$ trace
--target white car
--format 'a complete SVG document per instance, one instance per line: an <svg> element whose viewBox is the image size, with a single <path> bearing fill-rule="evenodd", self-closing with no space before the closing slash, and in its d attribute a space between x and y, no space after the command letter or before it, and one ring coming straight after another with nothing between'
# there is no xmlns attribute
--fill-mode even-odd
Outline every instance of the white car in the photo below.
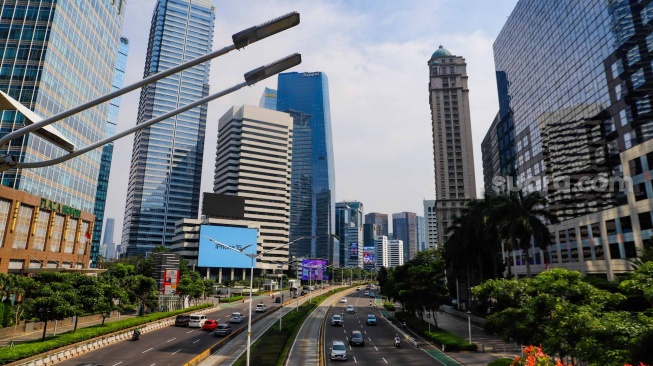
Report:
<svg viewBox="0 0 653 366"><path fill-rule="evenodd" d="M351 314L355 313L355 310L353 305L347 305L346 310L346 312Z"/></svg>
<svg viewBox="0 0 653 366"><path fill-rule="evenodd" d="M231 314L230 323L242 323L244 320L244 316L240 313L236 312Z"/></svg>
<svg viewBox="0 0 653 366"><path fill-rule="evenodd" d="M341 297L340 303L347 303L347 298L343 297L342 299Z"/></svg>
<svg viewBox="0 0 653 366"><path fill-rule="evenodd" d="M263 312L267 311L267 307L263 304L260 303L256 305L256 310L254 311L259 312Z"/></svg>
<svg viewBox="0 0 653 366"><path fill-rule="evenodd" d="M200 314L191 314L190 317L188 326L191 327L201 328L204 324L208 318L204 315Z"/></svg>
<svg viewBox="0 0 653 366"><path fill-rule="evenodd" d="M364 296L369 296L369 291L365 291L364 294Z"/></svg>

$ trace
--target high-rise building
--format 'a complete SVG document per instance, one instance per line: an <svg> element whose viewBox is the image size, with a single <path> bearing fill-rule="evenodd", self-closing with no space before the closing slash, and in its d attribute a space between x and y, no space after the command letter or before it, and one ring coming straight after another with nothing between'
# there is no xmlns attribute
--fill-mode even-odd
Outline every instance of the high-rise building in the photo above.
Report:
<svg viewBox="0 0 653 366"><path fill-rule="evenodd" d="M125 8L125 1L99 0L97 6L89 6L87 2L64 1L23 1L5 0L0 3L0 70L0 89L42 117L49 117L111 92ZM22 191L86 212L93 212L102 152L95 150L63 163L48 167L35 169L11 169L0 173L1 184ZM51 125L78 148L100 141L105 135L109 103L105 103ZM0 155L11 154L19 163L49 160L68 153L34 134L30 134L13 140L0 150ZM0 111L0 136L24 127L24 116L16 111Z"/></svg>
<svg viewBox="0 0 653 366"><path fill-rule="evenodd" d="M653 193L650 177L653 166L653 112L651 105L653 82L651 67L653 44L653 2L606 1L520 0L494 43L494 52L500 109L496 132L499 148L499 165L503 176L507 173L527 191L542 191L549 200L549 208L562 222L549 226L554 242L545 250L530 248L533 273L543 271L547 266L572 268L586 274L605 275L608 279L633 269L631 260L653 234ZM509 257L514 273L525 274L525 254L515 250Z"/></svg>
<svg viewBox="0 0 653 366"><path fill-rule="evenodd" d="M423 200L424 211L425 225L425 233L426 249L436 249L438 245L438 236L436 214L436 204L435 200Z"/></svg>
<svg viewBox="0 0 653 366"><path fill-rule="evenodd" d="M90 258L92 267L96 267L97 263L97 257L102 235L102 225L104 221L104 216L110 171L114 144L111 142L102 147L101 163L98 178L98 182L94 207L94 213L96 217L92 238ZM118 53L113 81L113 90L121 89L123 85L129 46L129 42L127 38L121 37L117 53ZM120 104L120 97L116 97L110 101L107 119L105 134L108 137L115 134ZM113 219L112 218L111 235L111 242L104 241L103 244L108 244L108 253L112 251L113 237ZM106 253L105 257L110 257Z"/></svg>
<svg viewBox="0 0 653 366"><path fill-rule="evenodd" d="M363 226L363 246L366 247L375 246L375 241L377 236L381 235L381 227L375 224L365 223Z"/></svg>
<svg viewBox="0 0 653 366"><path fill-rule="evenodd" d="M259 107L274 110L276 110L277 104L277 90L271 89L266 87L262 96L259 103Z"/></svg>
<svg viewBox="0 0 653 366"><path fill-rule="evenodd" d="M290 235L291 240L311 235L313 239L300 240L291 246L290 254L295 257L327 258L333 262L333 242L335 211L335 181L328 82L326 74L322 72L309 72L305 73L291 72L278 75L277 104L277 111L290 113L293 118L293 149L291 179ZM343 248L346 244L340 239L340 243Z"/></svg>
<svg viewBox="0 0 653 366"><path fill-rule="evenodd" d="M157 246L170 246L174 234L175 222L184 218L197 217L199 200L206 123L207 105L205 104L138 131L135 135L122 237L122 243L127 246L127 256L142 255ZM210 0L157 0L153 14L144 72L144 78L198 57L212 50L215 11ZM141 123L207 96L209 91L209 74L210 62L206 62L143 87L141 93L137 123Z"/></svg>
<svg viewBox="0 0 653 366"><path fill-rule="evenodd" d="M336 233L340 240L340 253L341 265L362 267L364 239L363 228L364 209L362 202L352 201L344 201L336 203Z"/></svg>
<svg viewBox="0 0 653 366"><path fill-rule="evenodd" d="M426 238L425 234L426 230L425 223L425 217L421 216L417 216L416 225L417 223L416 231L417 229L417 251L424 251L426 248Z"/></svg>
<svg viewBox="0 0 653 366"><path fill-rule="evenodd" d="M498 193L498 187L493 185L493 181L502 176L500 166L498 132L498 125L500 121L500 115L498 112L481 144L483 170L484 184L484 195L490 195Z"/></svg>
<svg viewBox="0 0 653 366"><path fill-rule="evenodd" d="M365 224L374 224L380 227L380 232L378 235L388 236L389 232L388 223L388 215L374 212L365 215Z"/></svg>
<svg viewBox="0 0 653 366"><path fill-rule="evenodd" d="M444 243L447 239L446 229L451 223L452 217L459 215L462 208L472 199L476 197L476 182L475 184L468 84L465 59L460 56L456 56L441 46L432 55L428 62L430 79L429 84L429 97L432 120L436 197L437 202L436 211L438 222L438 232L440 236L440 242Z"/></svg>
<svg viewBox="0 0 653 366"><path fill-rule="evenodd" d="M404 253L404 243L400 240L390 240L385 236L378 236L376 242L376 259L378 267L394 268L403 265L405 256Z"/></svg>
<svg viewBox="0 0 653 366"><path fill-rule="evenodd" d="M219 120L218 136L213 189L214 193L244 197L244 220L261 223L259 235L263 243L257 251L261 252L280 247L289 242L290 183L292 134L293 119L288 114L253 106L231 107ZM289 247L283 247L265 254L255 262L258 269L277 269L278 264L269 261L288 261Z"/></svg>
<svg viewBox="0 0 653 366"><path fill-rule="evenodd" d="M117 251L116 244L114 241L115 219L111 218L106 218L103 232L104 234L102 240L102 245L106 245L106 252L105 257L108 259L113 259L118 257L118 253Z"/></svg>
<svg viewBox="0 0 653 366"><path fill-rule="evenodd" d="M408 212L398 213L392 214L394 239L402 241L404 248L403 247L404 262L407 262L413 258L418 251L417 217L416 213Z"/></svg>

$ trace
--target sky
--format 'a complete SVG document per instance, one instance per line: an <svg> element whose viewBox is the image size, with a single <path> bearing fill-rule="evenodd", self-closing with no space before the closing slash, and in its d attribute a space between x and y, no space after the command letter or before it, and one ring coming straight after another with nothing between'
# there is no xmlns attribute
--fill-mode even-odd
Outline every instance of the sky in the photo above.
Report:
<svg viewBox="0 0 653 366"><path fill-rule="evenodd" d="M322 71L328 75L335 165L336 199L363 202L365 213L376 212L389 214L407 211L423 216L423 199L435 199L435 187L427 61L440 44L456 55L463 56L467 63L477 194L482 195L482 165L480 145L498 109L492 45L518 0L367 0L363 1L293 0L256 0L214 1L216 16L213 50L231 45L231 34L292 11L300 12L301 23L297 26L240 50L212 60L210 74L210 94L242 82L245 72L296 52L302 53L302 64L288 71L307 72ZM212 185L219 118L233 105L257 105L265 87L276 88L277 77L259 83L209 103L203 165L202 192L212 192ZM142 79L151 18L157 0L132 0L127 2L123 33L130 41L125 80L125 86ZM120 243L134 135L116 141L111 169L105 218L115 218L114 242ZM117 131L135 126L138 108L139 90L122 96Z"/></svg>

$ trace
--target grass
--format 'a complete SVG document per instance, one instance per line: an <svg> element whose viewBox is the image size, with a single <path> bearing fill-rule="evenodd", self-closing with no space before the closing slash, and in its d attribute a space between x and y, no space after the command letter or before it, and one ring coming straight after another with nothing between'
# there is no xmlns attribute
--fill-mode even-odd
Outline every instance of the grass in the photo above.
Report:
<svg viewBox="0 0 653 366"><path fill-rule="evenodd" d="M399 323L400 323L405 321L409 329L419 334L423 337L432 341L437 345L444 346L446 351L475 351L479 348L476 344L470 343L466 340L431 325L431 331L429 331L429 327L426 322L406 312L396 312L395 317Z"/></svg>
<svg viewBox="0 0 653 366"><path fill-rule="evenodd" d="M135 318L131 318L89 327L79 328L74 334L72 331L53 336L47 337L45 341L36 340L23 343L16 345L11 349L5 348L0 353L0 365L5 364L33 356L101 336L122 330L152 322L183 313L190 312L212 306L214 304L203 304L176 311L168 312L158 312Z"/></svg>
<svg viewBox="0 0 653 366"><path fill-rule="evenodd" d="M513 362L515 360L508 358L503 358L491 362L486 366L510 366Z"/></svg>

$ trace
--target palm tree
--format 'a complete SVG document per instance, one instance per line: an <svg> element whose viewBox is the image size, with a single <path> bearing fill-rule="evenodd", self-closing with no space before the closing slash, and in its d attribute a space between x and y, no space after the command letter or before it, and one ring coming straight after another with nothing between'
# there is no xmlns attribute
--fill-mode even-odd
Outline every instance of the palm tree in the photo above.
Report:
<svg viewBox="0 0 653 366"><path fill-rule="evenodd" d="M498 227L501 238L505 240L507 244L507 250L522 249L526 254L526 263L527 277L531 278L530 263L530 255L529 250L532 239L536 247L545 250L551 241L552 236L546 224L558 222L556 216L546 208L547 200L538 192L532 192L525 194L521 191L514 194L507 196L502 205L497 209L496 214L498 218Z"/></svg>

